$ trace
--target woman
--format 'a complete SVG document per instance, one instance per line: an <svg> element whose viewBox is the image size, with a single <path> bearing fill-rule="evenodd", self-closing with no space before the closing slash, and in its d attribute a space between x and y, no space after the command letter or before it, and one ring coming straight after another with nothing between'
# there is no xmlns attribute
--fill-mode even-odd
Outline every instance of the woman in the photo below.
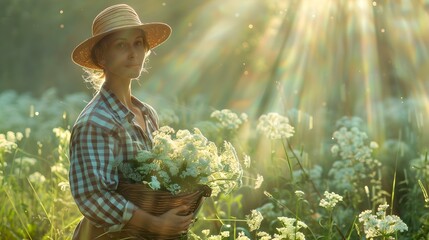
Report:
<svg viewBox="0 0 429 240"><path fill-rule="evenodd" d="M114 239L125 236L131 236L134 230L126 229L142 229L146 231L168 235L175 235L186 232L192 222L192 214L185 216L179 216L179 212L187 212L189 207L183 206L171 210L160 216L154 216L140 209L117 192L119 183L126 180L117 169L119 164L133 159L138 150L151 148L151 133L158 128L157 117L155 110L147 104L140 101L131 94L131 82L140 76L146 58L152 49L164 42L170 35L171 29L167 24L161 23L142 24L135 10L124 3L107 8L97 15L92 25L93 36L83 42L75 48L72 54L73 61L91 73L102 73L98 77L92 74L89 79L98 92L82 112L73 127L70 145L70 183L72 194L78 206L84 217L75 230L74 239Z"/></svg>

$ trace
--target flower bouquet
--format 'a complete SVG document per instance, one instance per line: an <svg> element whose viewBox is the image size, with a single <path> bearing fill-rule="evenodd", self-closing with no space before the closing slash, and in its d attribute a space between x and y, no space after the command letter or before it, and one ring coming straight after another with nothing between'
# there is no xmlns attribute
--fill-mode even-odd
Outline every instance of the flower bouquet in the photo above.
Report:
<svg viewBox="0 0 429 240"><path fill-rule="evenodd" d="M191 206L191 211L196 215L204 197L215 196L222 192L228 193L240 185L243 172L238 156L232 144L225 141L222 147L218 148L213 141L209 141L196 127L193 132L186 130L180 130L176 131L170 127L165 126L153 133L153 145L151 150L143 150L139 152L136 159L131 163L122 165L121 170L124 176L139 184L129 184L120 188L124 196L143 209L154 215L160 215L171 209L185 204ZM182 213L186 215L191 213Z"/></svg>

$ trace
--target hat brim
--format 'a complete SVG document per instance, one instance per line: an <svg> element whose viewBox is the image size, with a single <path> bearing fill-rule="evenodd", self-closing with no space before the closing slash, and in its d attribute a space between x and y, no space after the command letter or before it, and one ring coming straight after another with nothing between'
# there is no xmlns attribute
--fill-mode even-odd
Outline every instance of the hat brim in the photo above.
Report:
<svg viewBox="0 0 429 240"><path fill-rule="evenodd" d="M135 28L143 30L145 33L146 38L149 45L149 49L152 49L158 46L167 40L171 34L171 27L164 23L158 23L148 23L139 25L127 26L122 26L118 28L107 31L87 39L81 43L73 50L72 55L72 60L77 64L83 67L98 70L102 70L99 66L93 62L92 55L92 50L95 45L103 38L108 35L117 31L122 30Z"/></svg>

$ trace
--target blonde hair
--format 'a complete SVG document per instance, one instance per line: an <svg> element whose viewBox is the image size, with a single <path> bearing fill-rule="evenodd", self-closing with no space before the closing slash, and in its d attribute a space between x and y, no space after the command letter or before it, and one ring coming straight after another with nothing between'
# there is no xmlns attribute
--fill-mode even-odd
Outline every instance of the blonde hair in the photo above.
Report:
<svg viewBox="0 0 429 240"><path fill-rule="evenodd" d="M97 91L99 91L101 88L105 80L105 75L103 70L99 70L87 68L83 68L84 73L85 72L83 76L84 81L91 84L92 88Z"/></svg>
<svg viewBox="0 0 429 240"><path fill-rule="evenodd" d="M91 57L94 63L102 69L83 68L84 73L83 77L84 81L91 84L92 88L98 92L101 88L105 80L105 73L103 67L99 63L99 61L103 55L107 46L106 40L107 36L106 36L97 43L93 48L91 53ZM148 61L148 57L152 51L149 48L149 44L146 39L145 32L142 31L143 35L144 43L148 49L145 53L145 61L143 64L142 72L147 72L145 65Z"/></svg>

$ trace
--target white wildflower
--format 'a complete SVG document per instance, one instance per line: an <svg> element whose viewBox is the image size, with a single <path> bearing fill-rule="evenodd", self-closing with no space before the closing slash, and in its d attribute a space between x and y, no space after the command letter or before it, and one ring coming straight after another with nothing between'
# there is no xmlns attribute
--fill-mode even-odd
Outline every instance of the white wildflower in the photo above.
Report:
<svg viewBox="0 0 429 240"><path fill-rule="evenodd" d="M297 220L293 218L283 217L278 217L278 218L282 223L283 227L279 228L276 229L278 233L274 234L274 239L278 240L283 239L290 239L305 240L305 235L298 231L302 228L308 228L308 227L304 222Z"/></svg>
<svg viewBox="0 0 429 240"><path fill-rule="evenodd" d="M274 113L268 113L267 115L263 115L259 118L257 128L257 130L268 137L268 138L273 140L292 137L294 133L294 128L290 125L289 124L289 120L288 118L277 113L273 112Z"/></svg>
<svg viewBox="0 0 429 240"><path fill-rule="evenodd" d="M68 130L66 130L62 128L54 128L53 131L58 139L63 142L68 142L70 138L71 132Z"/></svg>
<svg viewBox="0 0 429 240"><path fill-rule="evenodd" d="M31 129L29 128L25 128L25 137L28 138L29 138L31 133Z"/></svg>
<svg viewBox="0 0 429 240"><path fill-rule="evenodd" d="M261 223L263 219L263 217L261 213L257 210L252 210L251 213L251 215L246 215L246 221L250 229L250 231L253 231L259 229Z"/></svg>
<svg viewBox="0 0 429 240"><path fill-rule="evenodd" d="M385 204L381 204L378 206L377 213L376 212L377 216L384 217L389 206L387 203L383 203Z"/></svg>
<svg viewBox="0 0 429 240"><path fill-rule="evenodd" d="M17 142L17 140L14 132L10 131L9 130L6 134L6 139L11 142Z"/></svg>
<svg viewBox="0 0 429 240"><path fill-rule="evenodd" d="M158 180L156 176L151 176L151 183L150 181L149 185L152 189L156 190L160 189L161 185L160 187L160 182Z"/></svg>
<svg viewBox="0 0 429 240"><path fill-rule="evenodd" d="M245 164L243 164L245 168L249 168L251 164L251 160L250 156L246 155L244 155L244 158L243 163Z"/></svg>
<svg viewBox="0 0 429 240"><path fill-rule="evenodd" d="M389 205L385 203L386 204L381 204L378 208L377 213L374 215L371 210L365 210L359 214L359 222L363 223L363 227L367 239L379 237L394 236L398 232L408 231L408 227L398 216L394 215L386 215L386 211Z"/></svg>
<svg viewBox="0 0 429 240"><path fill-rule="evenodd" d="M62 175L66 175L68 174L68 170L66 169L62 163L57 163L51 167L51 172L56 173Z"/></svg>
<svg viewBox="0 0 429 240"><path fill-rule="evenodd" d="M296 192L295 190L295 195L296 195L298 199L304 199L305 193L303 191L297 190Z"/></svg>
<svg viewBox="0 0 429 240"><path fill-rule="evenodd" d="M202 229L202 234L207 237L210 233L210 230L208 229L204 229L203 231Z"/></svg>
<svg viewBox="0 0 429 240"><path fill-rule="evenodd" d="M211 235L211 236L206 239L208 240L222 240L222 236L220 235Z"/></svg>
<svg viewBox="0 0 429 240"><path fill-rule="evenodd" d="M70 187L70 186L68 181L65 181L61 182L57 185L60 187L61 191L66 191L71 188Z"/></svg>
<svg viewBox="0 0 429 240"><path fill-rule="evenodd" d="M250 240L250 238L245 235L244 232L241 232L237 235L239 236L235 239L238 240Z"/></svg>
<svg viewBox="0 0 429 240"><path fill-rule="evenodd" d="M261 238L258 239L263 240L268 240L272 239L272 236L265 232L261 231L257 233L257 236Z"/></svg>
<svg viewBox="0 0 429 240"><path fill-rule="evenodd" d="M30 182L35 183L44 183L46 180L45 176L43 175L39 172L35 172L29 176L28 179Z"/></svg>
<svg viewBox="0 0 429 240"><path fill-rule="evenodd" d="M3 152L11 152L12 150L17 148L17 144L14 142L8 140L5 134L0 134L0 153Z"/></svg>
<svg viewBox="0 0 429 240"><path fill-rule="evenodd" d="M214 111L211 115L212 118L216 118L220 123L223 128L232 130L237 129L245 122L247 121L247 115L245 114L241 114L240 117L235 113L228 109L224 109L220 111L218 110Z"/></svg>
<svg viewBox="0 0 429 240"><path fill-rule="evenodd" d="M370 148L375 149L379 148L379 146L377 142L373 141L371 141L370 144Z"/></svg>
<svg viewBox="0 0 429 240"><path fill-rule="evenodd" d="M36 160L35 158L25 157L21 157L19 158L15 158L14 161L15 163L27 166L34 166L36 164Z"/></svg>
<svg viewBox="0 0 429 240"><path fill-rule="evenodd" d="M257 173L257 177L255 183L254 189L259 189L261 186L264 180L264 177L262 175L258 174Z"/></svg>
<svg viewBox="0 0 429 240"><path fill-rule="evenodd" d="M225 238L228 238L230 236L230 232L228 231L222 231L220 235Z"/></svg>
<svg viewBox="0 0 429 240"><path fill-rule="evenodd" d="M17 132L16 135L16 139L17 141L21 141L23 138L23 134L21 132Z"/></svg>
<svg viewBox="0 0 429 240"><path fill-rule="evenodd" d="M321 200L319 204L320 206L325 208L330 211L331 210L335 207L338 202L343 201L343 197L333 192L330 193L326 191L324 193L324 198L322 199Z"/></svg>

